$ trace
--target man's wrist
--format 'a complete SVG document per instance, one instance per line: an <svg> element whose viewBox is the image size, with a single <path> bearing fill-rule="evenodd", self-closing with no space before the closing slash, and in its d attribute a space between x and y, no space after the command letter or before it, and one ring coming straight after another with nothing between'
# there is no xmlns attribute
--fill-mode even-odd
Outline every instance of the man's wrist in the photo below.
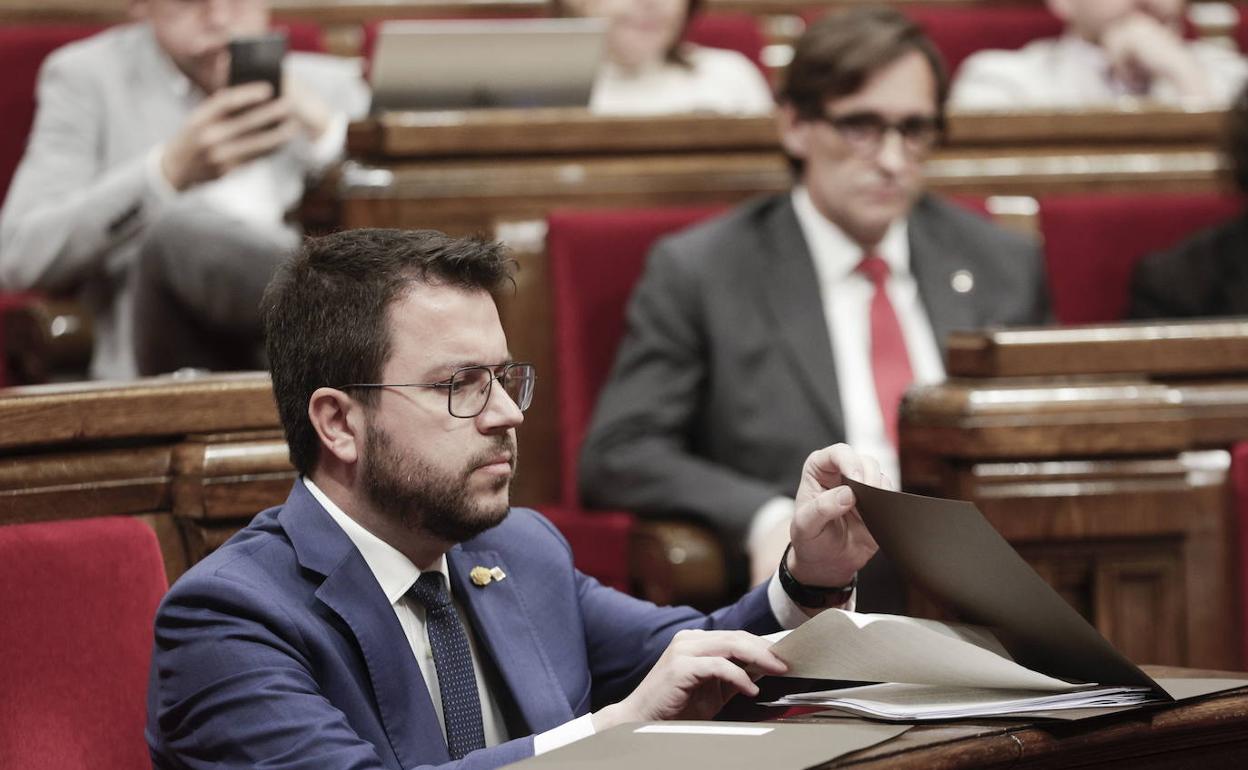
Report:
<svg viewBox="0 0 1248 770"><path fill-rule="evenodd" d="M856 587L857 573L853 574L845 584L832 586L812 585L803 583L793 576L788 567L788 557L792 547L791 542L786 548L781 558L778 572L780 584L788 596L801 607L815 609L842 605L850 600Z"/></svg>

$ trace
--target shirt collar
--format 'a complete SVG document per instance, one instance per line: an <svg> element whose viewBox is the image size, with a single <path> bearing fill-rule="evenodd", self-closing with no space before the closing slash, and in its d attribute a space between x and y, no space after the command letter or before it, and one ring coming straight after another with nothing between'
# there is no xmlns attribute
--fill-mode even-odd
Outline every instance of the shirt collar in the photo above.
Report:
<svg viewBox="0 0 1248 770"><path fill-rule="evenodd" d="M840 228L821 214L815 206L807 188L802 184L792 189L791 198L802 233L806 240L821 284L837 283L853 275L858 264L865 256L862 249ZM891 224L874 252L888 264L892 276L909 274L909 245L907 220L904 216Z"/></svg>
<svg viewBox="0 0 1248 770"><path fill-rule="evenodd" d="M303 476L302 481L308 490L326 510L360 552L392 606L400 601L422 573L409 559L396 549L366 529L342 510L309 478ZM446 576L448 572L446 557L444 553L434 570Z"/></svg>

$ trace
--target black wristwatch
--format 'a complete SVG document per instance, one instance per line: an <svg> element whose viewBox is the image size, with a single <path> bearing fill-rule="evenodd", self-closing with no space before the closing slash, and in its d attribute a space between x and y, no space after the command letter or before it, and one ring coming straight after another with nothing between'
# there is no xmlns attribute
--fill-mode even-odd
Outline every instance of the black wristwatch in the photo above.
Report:
<svg viewBox="0 0 1248 770"><path fill-rule="evenodd" d="M779 578L781 586L789 597L799 606L813 609L844 604L850 599L856 587L857 575L856 573L848 585L837 587L811 586L800 583L790 572L787 566L787 558L792 547L790 542L783 555L779 567Z"/></svg>

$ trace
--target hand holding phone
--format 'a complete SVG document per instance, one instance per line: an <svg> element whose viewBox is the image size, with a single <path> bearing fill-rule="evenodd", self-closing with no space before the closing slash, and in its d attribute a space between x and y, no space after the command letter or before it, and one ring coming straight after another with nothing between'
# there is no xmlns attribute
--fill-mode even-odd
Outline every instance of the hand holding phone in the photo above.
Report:
<svg viewBox="0 0 1248 770"><path fill-rule="evenodd" d="M273 99L281 95L282 79L282 62L287 49L286 35L281 32L271 32L266 34L237 38L229 42L230 64L228 84L233 86L256 81L268 82L272 88Z"/></svg>
<svg viewBox="0 0 1248 770"><path fill-rule="evenodd" d="M289 98L272 98L271 86L263 82L251 82L222 89L210 96L192 112L181 129L165 143L161 159L161 169L167 181L178 190L221 177L240 165L272 152L289 142L302 130L300 121L295 115Z"/></svg>

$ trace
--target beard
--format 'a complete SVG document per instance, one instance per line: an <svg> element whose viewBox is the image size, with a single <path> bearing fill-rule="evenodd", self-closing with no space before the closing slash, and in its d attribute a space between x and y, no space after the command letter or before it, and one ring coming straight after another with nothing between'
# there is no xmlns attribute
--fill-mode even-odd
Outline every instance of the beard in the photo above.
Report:
<svg viewBox="0 0 1248 770"><path fill-rule="evenodd" d="M364 491L375 509L410 529L418 529L445 541L457 543L466 541L501 523L509 511L509 500L505 494L498 504L477 503L470 498L470 480L473 470L504 451L510 451L513 474L517 458L514 440L510 434L497 435L488 447L472 457L458 473L441 470L418 458L405 455L395 448L388 434L369 421L365 438L366 458L361 471ZM489 491L497 492L509 486L510 476L492 480Z"/></svg>

